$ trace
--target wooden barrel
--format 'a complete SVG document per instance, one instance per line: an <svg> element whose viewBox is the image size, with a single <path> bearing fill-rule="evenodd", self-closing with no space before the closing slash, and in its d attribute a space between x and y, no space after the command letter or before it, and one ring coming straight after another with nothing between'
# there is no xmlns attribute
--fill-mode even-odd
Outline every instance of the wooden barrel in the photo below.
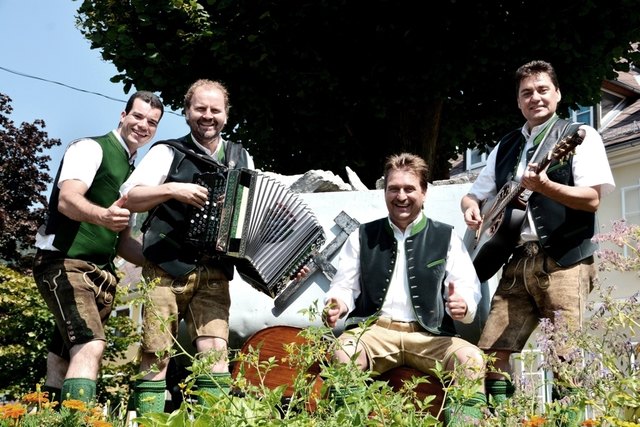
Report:
<svg viewBox="0 0 640 427"><path fill-rule="evenodd" d="M245 354L249 354L250 348L259 349L259 361L266 361L273 357L277 366L268 371L264 378L264 384L268 387L273 389L283 385L287 385L284 395L285 399L293 395L293 383L297 375L297 371L282 360L288 355L284 346L291 343L304 344L306 339L299 335L301 328L288 326L270 326L255 333L246 340L240 352ZM392 369L374 378L376 380L386 381L394 390L399 391L405 382L415 377L426 376L429 382L418 384L414 390L419 400L423 400L430 395L436 396L428 410L436 417L442 404L444 393L440 382L437 377L406 366L401 366ZM321 393L322 381L320 375L320 367L316 364L307 371L312 377L312 394L315 398L308 402L308 410L314 411ZM244 363L244 377L251 385L261 385L261 380L255 367ZM232 371L233 379L237 377L241 369L241 362L235 362Z"/></svg>
<svg viewBox="0 0 640 427"><path fill-rule="evenodd" d="M276 365L264 375L264 385L272 389L283 385L287 386L283 396L287 398L292 396L294 391L293 384L297 374L296 370L283 360L288 354L284 345L293 343L302 344L306 342L305 338L299 335L301 328L288 326L271 326L254 333L244 344L241 349L241 353L248 354L251 348L259 350L259 361L266 361L273 357ZM320 368L317 364L310 367L307 372L312 378L312 394L315 398L308 402L309 410L314 412L322 384L320 376ZM232 371L232 377L236 379L241 369L241 364L244 371L244 377L251 385L261 385L261 379L255 367L248 364L243 365L239 362L235 362Z"/></svg>
<svg viewBox="0 0 640 427"><path fill-rule="evenodd" d="M414 391L418 400L423 401L426 397L431 395L436 397L430 403L429 411L433 416L437 416L444 399L444 393L440 380L436 377L430 374L426 374L416 369L406 366L399 366L388 371L374 378L380 381L386 381L394 391L400 391L406 381L410 381L414 377L426 377L429 382L420 383L415 386Z"/></svg>

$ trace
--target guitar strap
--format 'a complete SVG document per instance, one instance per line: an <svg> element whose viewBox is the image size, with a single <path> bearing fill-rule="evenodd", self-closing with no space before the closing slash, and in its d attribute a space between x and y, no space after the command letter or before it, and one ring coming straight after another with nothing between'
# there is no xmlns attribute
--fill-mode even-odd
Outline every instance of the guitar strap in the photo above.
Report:
<svg viewBox="0 0 640 427"><path fill-rule="evenodd" d="M555 122L552 123L549 129L545 129L537 136L533 147L529 148L525 154L526 155L527 163L536 163L540 164L562 137L576 131L577 129L582 123L572 123L566 120L558 118ZM531 194L531 190L524 190L518 197L521 203L526 204ZM541 138L541 142L537 140Z"/></svg>
<svg viewBox="0 0 640 427"><path fill-rule="evenodd" d="M560 139L566 135L569 135L577 130L577 128L583 123L575 123L562 119L557 119L543 140L539 147L535 146L530 149L527 153L527 157L530 157L532 152L537 149L534 158L528 162L538 163L539 164L549 153Z"/></svg>

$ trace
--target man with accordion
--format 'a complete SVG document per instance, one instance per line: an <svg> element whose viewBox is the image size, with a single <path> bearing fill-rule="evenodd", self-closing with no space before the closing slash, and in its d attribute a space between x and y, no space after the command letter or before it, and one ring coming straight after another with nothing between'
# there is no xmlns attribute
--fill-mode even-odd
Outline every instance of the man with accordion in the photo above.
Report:
<svg viewBox="0 0 640 427"><path fill-rule="evenodd" d="M128 196L127 208L135 212L150 211L143 227L144 235L143 250L146 260L142 275L148 283L153 282L143 312L142 356L140 370L145 375L135 384L134 399L137 413L163 412L167 370L170 358L170 351L178 332L179 321L183 319L197 352L213 354L211 371L197 376L195 385L199 391L215 394L228 392L230 377L227 354L230 303L229 284L234 272L234 265L229 259L204 252L187 240L189 210L204 208L211 201L208 188L194 182L194 177L202 173L221 173L234 168L254 169L253 159L241 145L222 140L221 133L227 121L229 111L228 92L220 82L202 79L192 84L185 96L184 113L191 132L180 139L160 141L154 144L136 170L121 188L121 193Z"/></svg>

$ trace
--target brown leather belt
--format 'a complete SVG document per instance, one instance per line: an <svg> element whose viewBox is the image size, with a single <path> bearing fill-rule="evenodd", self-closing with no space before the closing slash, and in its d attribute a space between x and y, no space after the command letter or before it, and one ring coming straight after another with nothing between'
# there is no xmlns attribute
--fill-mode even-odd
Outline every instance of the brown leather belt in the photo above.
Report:
<svg viewBox="0 0 640 427"><path fill-rule="evenodd" d="M376 321L376 325L384 328L396 331L405 332L424 332L424 329L418 322L414 321L410 322L396 321L386 317L381 317Z"/></svg>

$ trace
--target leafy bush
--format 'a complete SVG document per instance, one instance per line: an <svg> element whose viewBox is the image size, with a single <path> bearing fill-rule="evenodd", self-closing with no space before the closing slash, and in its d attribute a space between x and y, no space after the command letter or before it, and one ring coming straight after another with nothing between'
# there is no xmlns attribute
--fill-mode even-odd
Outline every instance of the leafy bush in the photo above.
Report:
<svg viewBox="0 0 640 427"><path fill-rule="evenodd" d="M25 275L6 266L0 265L0 350L0 392L0 401L13 401L33 390L34 385L43 383L46 375L47 346L51 332L55 325L53 317L39 293L34 280L30 274ZM106 327L106 332L108 345L105 352L102 370L97 386L99 401L105 404L108 399L127 400L129 378L138 370L134 363L121 364L127 349L139 340L135 326L129 317L111 317ZM123 297L127 290L120 287L116 301Z"/></svg>
<svg viewBox="0 0 640 427"><path fill-rule="evenodd" d="M46 375L46 347L50 332L54 326L53 316L49 312L46 305L40 296L32 277L21 274L5 266L0 266L0 338L0 368L0 400L10 400L27 392Z"/></svg>
<svg viewBox="0 0 640 427"><path fill-rule="evenodd" d="M152 427L213 426L299 426L303 427L388 426L439 426L443 407L434 407L433 396L417 397L414 387L426 380L424 376L407 382L400 391L394 391L387 383L358 370L352 364L334 365L326 361L338 342L328 328L311 326L303 329L304 343L287 345L285 357L261 359L259 347L233 356L232 362L240 367L232 383L233 393L217 396L195 390L195 377L207 374L208 362L220 354L202 355L194 359L182 349L177 352L188 357L194 362L180 388L183 398L181 405L170 413L144 414L134 420L138 425ZM638 294L622 299L614 299L610 288L596 288L600 298L590 308L591 315L581 330L567 328L561 321L552 324L544 320L536 334L538 348L543 354L542 365L534 359L527 360L529 352L522 352L522 362L531 372L544 368L561 373L568 382L559 386L572 386L576 392L562 399L543 404L538 397L542 389L551 386L544 380L535 384L524 376L511 378L516 386L515 397L491 410L484 408L485 418L475 425L490 427L547 427L556 426L625 427L640 426L640 370L636 362L640 350L637 345L637 330L640 325L640 307ZM68 416L68 412L53 413L45 409L32 413L7 405L0 407L0 426L87 426L87 417L74 424L63 424L58 418ZM476 384L466 378L460 367L452 372L445 372L439 365L432 374L438 379L453 408L467 397ZM617 224L613 235L597 237L603 241L614 241L632 248L633 270L638 270L640 228ZM268 373L279 366L293 367L296 373L292 395L285 395L287 384L269 388L266 380ZM126 426L122 405L105 409L108 420L102 426ZM559 361L554 350L560 344L574 348L575 352L569 360ZM603 251L599 253L603 265L621 266L619 256L610 257ZM315 305L301 312L312 321L319 313ZM585 420L568 423L569 416L576 413L585 414ZM453 426L466 426L472 425L461 417L454 417ZM318 367L322 381L320 389L315 386L317 380L313 366ZM487 355L487 369L492 369L492 355ZM253 372L251 379L246 375L249 370Z"/></svg>

